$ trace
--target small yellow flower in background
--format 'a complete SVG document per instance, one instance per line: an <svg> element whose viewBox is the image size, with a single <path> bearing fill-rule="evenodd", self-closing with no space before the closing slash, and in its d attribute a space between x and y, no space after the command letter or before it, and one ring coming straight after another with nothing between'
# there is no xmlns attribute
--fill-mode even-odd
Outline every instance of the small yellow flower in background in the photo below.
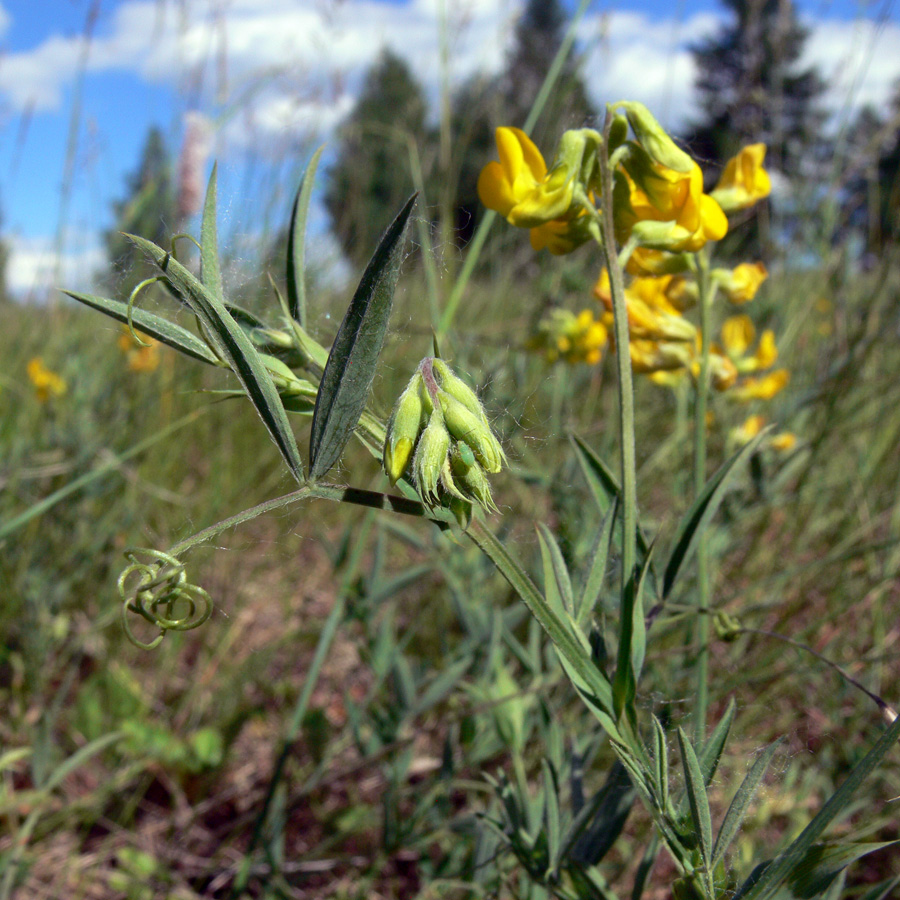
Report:
<svg viewBox="0 0 900 900"><path fill-rule="evenodd" d="M64 379L56 373L46 368L41 357L34 357L27 363L27 375L35 390L37 398L41 403L45 403L52 397L58 397L66 393L67 385Z"/></svg>
<svg viewBox="0 0 900 900"><path fill-rule="evenodd" d="M784 432L775 436L769 441L769 445L776 451L786 453L794 449L797 443L797 436L790 432Z"/></svg>
<svg viewBox="0 0 900 900"><path fill-rule="evenodd" d="M717 185L711 195L726 213L736 212L751 207L771 193L771 180L763 165L767 147L762 143L757 143L743 148L737 155L729 160Z"/></svg>
<svg viewBox="0 0 900 900"><path fill-rule="evenodd" d="M786 387L790 379L790 373L785 369L779 369L759 378L753 377L749 378L730 391L729 397L738 402L749 402L756 399L763 400L770 400Z"/></svg>
<svg viewBox="0 0 900 900"><path fill-rule="evenodd" d="M724 322L722 328L722 339L726 352L735 364L739 372L746 373L770 368L777 360L778 355L773 331L767 329L762 335L753 356L746 355L756 336L755 328L750 318L745 315L731 317Z"/></svg>
<svg viewBox="0 0 900 900"><path fill-rule="evenodd" d="M529 343L530 348L542 353L550 364L561 359L570 364L585 363L592 365L599 363L602 355L602 348L607 343L608 333L606 326L601 320L597 320L590 309L582 310L577 316L569 310L553 309L541 319L537 333Z"/></svg>
<svg viewBox="0 0 900 900"><path fill-rule="evenodd" d="M127 325L122 324L122 332L118 339L118 346L125 356L128 367L131 371L140 372L152 372L159 366L159 342L141 332L137 332L140 342L135 339Z"/></svg>
<svg viewBox="0 0 900 900"><path fill-rule="evenodd" d="M718 284L720 290L730 302L740 305L751 301L756 295L761 285L769 275L763 263L743 263L737 266L733 270L721 269L714 269L711 274L714 282Z"/></svg>

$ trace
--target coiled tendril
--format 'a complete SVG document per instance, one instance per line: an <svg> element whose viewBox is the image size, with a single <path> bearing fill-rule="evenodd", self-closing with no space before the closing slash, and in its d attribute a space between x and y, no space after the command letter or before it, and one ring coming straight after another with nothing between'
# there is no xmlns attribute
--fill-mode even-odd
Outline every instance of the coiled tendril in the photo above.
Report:
<svg viewBox="0 0 900 900"><path fill-rule="evenodd" d="M167 631L186 631L200 626L211 616L212 600L204 589L187 581L184 564L175 557L161 551L143 548L131 548L124 553L130 564L119 575L117 586L122 602L122 622L128 639L139 648L150 650L159 645ZM136 614L160 629L160 634L148 643L138 639L131 630L129 613ZM151 562L142 562L137 555L151 557Z"/></svg>

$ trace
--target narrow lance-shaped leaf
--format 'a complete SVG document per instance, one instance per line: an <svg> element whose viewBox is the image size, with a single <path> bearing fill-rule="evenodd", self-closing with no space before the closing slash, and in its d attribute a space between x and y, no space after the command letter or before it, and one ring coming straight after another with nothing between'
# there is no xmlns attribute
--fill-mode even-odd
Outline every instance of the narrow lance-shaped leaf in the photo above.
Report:
<svg viewBox="0 0 900 900"><path fill-rule="evenodd" d="M739 464L743 463L756 449L771 429L770 425L761 431L758 435L726 461L707 483L683 518L679 526L674 548L664 573L662 597L666 599L681 569L696 547L698 538L716 512L724 497L726 489Z"/></svg>
<svg viewBox="0 0 900 900"><path fill-rule="evenodd" d="M762 900L773 897L781 885L801 866L809 851L831 822L847 807L856 791L865 779L900 738L900 716L882 734L869 752L854 767L848 777L796 839L775 860L763 867L757 867L736 893L735 900Z"/></svg>
<svg viewBox="0 0 900 900"><path fill-rule="evenodd" d="M413 195L387 230L366 269L336 336L323 373L312 423L310 443L310 477L316 479L324 475L337 461L350 438L364 409L385 335L402 259L407 225L417 196Z"/></svg>
<svg viewBox="0 0 900 900"><path fill-rule="evenodd" d="M293 205L288 237L286 280L290 313L293 319L299 323L301 327L306 328L306 295L305 250L306 229L311 196L317 167L325 145L316 150L309 162Z"/></svg>
<svg viewBox="0 0 900 900"><path fill-rule="evenodd" d="M546 525L540 523L537 527L544 571L545 593L554 606L559 615L571 617L574 603L571 581L565 561L552 533Z"/></svg>
<svg viewBox="0 0 900 900"><path fill-rule="evenodd" d="M224 306L193 274L157 245L136 235L126 236L163 270L184 299L207 328L221 355L228 363L245 388L246 392L296 479L303 482L303 464L283 405L273 382L251 341Z"/></svg>
<svg viewBox="0 0 900 900"><path fill-rule="evenodd" d="M613 686L613 692L616 714L620 717L624 711L632 711L637 682L641 674L646 648L646 628L643 610L643 589L651 565L653 549L651 545L646 555L640 571L635 570L625 586L620 610L618 654Z"/></svg>
<svg viewBox="0 0 900 900"><path fill-rule="evenodd" d="M224 303L224 292L218 252L216 211L217 203L217 164L214 163L207 187L201 223L200 258L200 278L202 283L217 300Z"/></svg>
<svg viewBox="0 0 900 900"><path fill-rule="evenodd" d="M678 728L678 740L682 758L687 794L692 820L699 837L701 854L705 864L709 869L712 855L712 827L710 809L702 772L694 750L682 728Z"/></svg>
<svg viewBox="0 0 900 900"><path fill-rule="evenodd" d="M601 593L605 578L614 525L618 507L617 498L610 506L598 530L592 552L591 560L584 586L576 611L576 622L583 627L593 612Z"/></svg>
<svg viewBox="0 0 900 900"><path fill-rule="evenodd" d="M204 342L191 332L180 326L164 318L132 305L131 312L131 319L136 328L157 340L191 357L213 365L219 365L219 361ZM122 301L83 293L64 291L68 296L107 315L127 325L129 320L128 304Z"/></svg>
<svg viewBox="0 0 900 900"><path fill-rule="evenodd" d="M738 789L724 817L713 850L712 863L713 867L718 863L737 834L748 807L754 796L762 780L774 754L781 742L780 738L768 746L756 759Z"/></svg>

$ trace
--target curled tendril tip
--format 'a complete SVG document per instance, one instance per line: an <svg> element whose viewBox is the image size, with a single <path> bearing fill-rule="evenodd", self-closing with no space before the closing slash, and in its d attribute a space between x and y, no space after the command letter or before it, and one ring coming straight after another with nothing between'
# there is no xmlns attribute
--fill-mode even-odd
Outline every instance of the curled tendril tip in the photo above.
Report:
<svg viewBox="0 0 900 900"><path fill-rule="evenodd" d="M131 548L124 553L130 564L119 575L117 586L122 602L122 619L125 632L129 640L138 647L149 650L158 646L167 631L186 631L198 627L207 621L212 611L212 600L204 589L188 582L183 563L175 557L158 550L142 548ZM137 615L161 630L150 642L139 640L131 629L129 614ZM147 562L138 557L150 557Z"/></svg>

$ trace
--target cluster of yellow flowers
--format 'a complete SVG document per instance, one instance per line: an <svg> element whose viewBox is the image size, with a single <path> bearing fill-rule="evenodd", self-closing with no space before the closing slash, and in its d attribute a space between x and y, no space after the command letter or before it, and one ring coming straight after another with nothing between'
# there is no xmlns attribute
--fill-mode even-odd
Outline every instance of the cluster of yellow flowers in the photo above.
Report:
<svg viewBox="0 0 900 900"><path fill-rule="evenodd" d="M625 249L626 271L632 278L625 288L632 369L670 387L687 375L699 376L702 345L699 330L685 315L699 300L699 253L708 242L721 240L728 232L728 215L750 208L771 193L771 180L763 165L767 148L761 143L745 147L727 163L713 192L704 194L702 171L695 161L675 144L647 110L638 103L621 103L608 131L608 150L613 176L612 198L603 197L598 154L603 138L591 129L565 132L550 168L526 134L517 128L497 128L496 136L499 160L488 164L481 173L477 187L481 201L517 227L529 228L532 248L565 255L592 238L601 241L597 201L611 202L616 241ZM709 342L709 368L712 387L738 402L770 399L789 383L787 369L771 370L778 357L773 333L765 330L756 346L753 322L744 314L724 321L720 344ZM550 361L598 363L607 339L613 348L612 301L608 274L604 268L593 292L605 309L597 320L589 309L576 314L559 308L542 319L530 344ZM751 302L768 274L761 261L708 271L714 291L737 306ZM755 418L744 430L763 427Z"/></svg>
<svg viewBox="0 0 900 900"><path fill-rule="evenodd" d="M127 325L123 325L121 334L118 339L118 345L125 357L127 366L131 371L148 373L156 370L159 364L159 343L152 338L139 332L132 333Z"/></svg>
<svg viewBox="0 0 900 900"><path fill-rule="evenodd" d="M538 325L536 334L529 343L530 348L543 354L547 361L551 363L561 360L571 364L581 363L596 364L600 362L602 350L608 339L607 325L601 320L596 319L591 309L584 309L576 315L569 310L557 308L552 310L542 318Z"/></svg>
<svg viewBox="0 0 900 900"><path fill-rule="evenodd" d="M38 402L45 403L52 398L61 396L66 393L67 387L66 381L59 375L46 367L41 357L33 357L26 366L27 375L34 388Z"/></svg>

